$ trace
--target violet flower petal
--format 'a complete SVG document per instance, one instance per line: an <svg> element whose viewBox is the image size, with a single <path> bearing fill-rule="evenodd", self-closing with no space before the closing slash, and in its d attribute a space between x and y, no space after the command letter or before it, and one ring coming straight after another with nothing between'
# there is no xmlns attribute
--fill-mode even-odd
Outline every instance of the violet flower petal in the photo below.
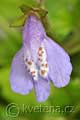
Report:
<svg viewBox="0 0 80 120"><path fill-rule="evenodd" d="M23 52L23 47L16 55L13 60L12 65L10 77L11 82L11 86L12 90L18 93L23 94L27 94L32 90L33 86L33 84L32 79L27 71L27 70L24 63Z"/></svg>
<svg viewBox="0 0 80 120"><path fill-rule="evenodd" d="M66 86L69 82L70 80L70 75L72 71L72 66L70 62L70 59L68 55L63 49L64 48L61 48L58 44L53 41L48 37L47 38L47 39L45 43L45 46L47 51L48 57L49 71L49 76L52 81L56 87L60 87L58 88Z"/></svg>
<svg viewBox="0 0 80 120"><path fill-rule="evenodd" d="M34 82L34 86L36 95L38 102L44 102L48 97L50 93L50 80L46 80L40 77L39 76L39 80L36 82Z"/></svg>
<svg viewBox="0 0 80 120"><path fill-rule="evenodd" d="M23 30L23 45L27 47L23 47L30 51L31 55L31 56L33 59L35 63L37 60L37 51L41 44L43 40L43 37L46 36L44 28L40 20L35 16L31 16L33 15L29 16L26 22L25 23Z"/></svg>

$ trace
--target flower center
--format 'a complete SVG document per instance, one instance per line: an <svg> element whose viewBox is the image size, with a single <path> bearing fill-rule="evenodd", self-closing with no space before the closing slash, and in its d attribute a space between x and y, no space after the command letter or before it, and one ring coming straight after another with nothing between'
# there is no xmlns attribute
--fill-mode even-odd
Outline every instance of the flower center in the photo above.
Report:
<svg viewBox="0 0 80 120"><path fill-rule="evenodd" d="M25 65L27 66L27 69L29 73L36 82L38 79L38 77L39 75L44 78L47 77L49 69L47 60L47 56L46 51L43 44L42 43L38 50L37 57L37 64L31 59L27 58L27 56L25 57L24 55L25 60L24 58Z"/></svg>

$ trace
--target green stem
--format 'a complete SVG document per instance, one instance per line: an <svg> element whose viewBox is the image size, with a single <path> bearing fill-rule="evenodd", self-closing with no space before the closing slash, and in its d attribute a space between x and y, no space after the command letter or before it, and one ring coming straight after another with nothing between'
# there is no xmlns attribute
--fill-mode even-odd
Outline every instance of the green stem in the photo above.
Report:
<svg viewBox="0 0 80 120"><path fill-rule="evenodd" d="M44 8L44 6L45 0L36 0L38 8L39 7L40 8Z"/></svg>

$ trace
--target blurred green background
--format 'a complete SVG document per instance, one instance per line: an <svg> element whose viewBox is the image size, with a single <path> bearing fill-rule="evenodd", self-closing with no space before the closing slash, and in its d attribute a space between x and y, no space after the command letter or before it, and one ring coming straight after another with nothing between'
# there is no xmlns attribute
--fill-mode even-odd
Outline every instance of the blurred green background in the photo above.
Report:
<svg viewBox="0 0 80 120"><path fill-rule="evenodd" d="M25 96L19 95L13 92L10 87L9 77L11 64L12 59L15 54L20 48L22 44L22 37L21 28L11 28L10 29L9 24L11 20L18 17L22 15L22 13L19 8L20 5L24 4L32 6L36 5L35 1L31 0L0 0L0 120L51 120L80 120L80 0L45 0L45 7L48 11L48 21L50 25L48 31L48 35L55 39L56 41L60 43L69 54L71 58L71 60L73 67L73 71L71 76L71 80L70 84L66 87L61 89L55 88L51 83L51 93L47 101L43 103L38 103L34 94L33 90L29 95ZM25 113L23 110L23 105L27 106L28 105L31 107L39 106L48 107L52 106L56 109L53 109L55 110L50 112L46 110L41 112L34 111L34 110L30 112L25 110ZM13 103L18 106L17 107L13 107L12 111L8 111L7 109L9 104L11 104ZM9 113L11 112L11 115L7 114ZM19 115L18 112L18 107L19 109Z"/></svg>

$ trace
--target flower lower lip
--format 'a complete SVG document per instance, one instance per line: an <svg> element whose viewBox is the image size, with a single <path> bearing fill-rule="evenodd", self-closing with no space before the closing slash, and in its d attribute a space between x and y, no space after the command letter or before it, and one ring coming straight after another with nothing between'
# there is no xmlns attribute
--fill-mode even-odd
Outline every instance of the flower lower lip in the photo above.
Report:
<svg viewBox="0 0 80 120"><path fill-rule="evenodd" d="M29 73L36 82L38 79L38 77L39 75L44 78L48 75L49 67L48 69L48 64L46 59L47 57L45 49L43 44L39 47L37 55L38 60L37 58L37 66L36 63L33 61L35 60L29 59L29 61L27 57L24 61L28 71L29 71ZM24 55L25 55L25 54L24 53ZM41 55L40 56L40 54L41 54Z"/></svg>

